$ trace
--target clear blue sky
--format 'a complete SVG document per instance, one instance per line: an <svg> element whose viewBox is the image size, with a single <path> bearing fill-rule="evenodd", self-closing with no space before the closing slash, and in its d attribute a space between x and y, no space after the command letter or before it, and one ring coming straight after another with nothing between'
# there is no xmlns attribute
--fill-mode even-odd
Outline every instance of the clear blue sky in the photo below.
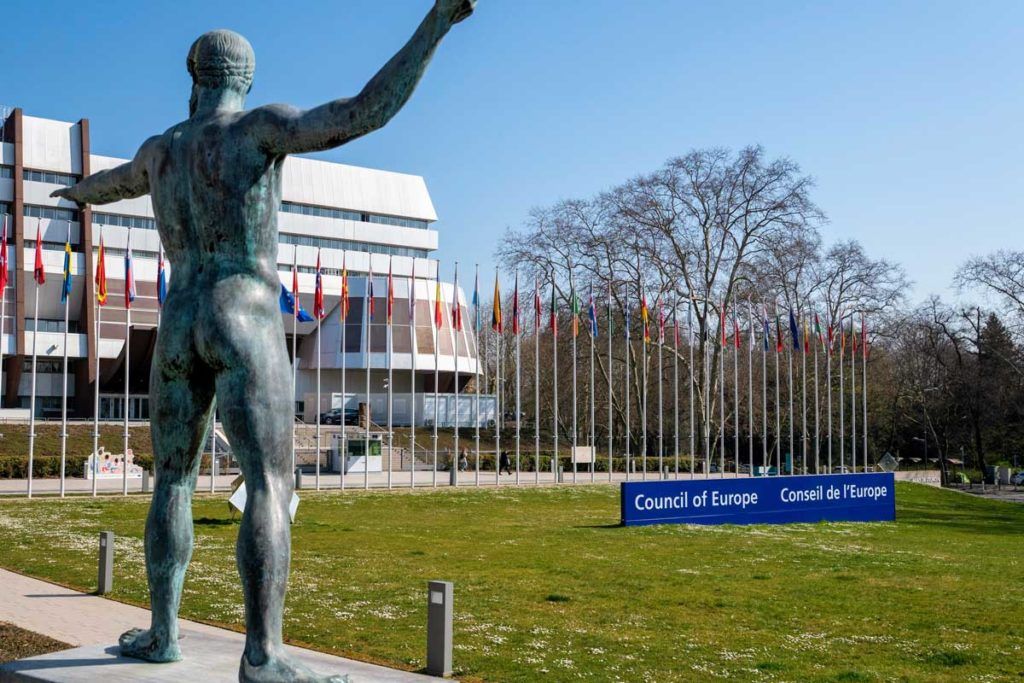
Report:
<svg viewBox="0 0 1024 683"><path fill-rule="evenodd" d="M438 209L442 259L493 267L493 246L506 227L520 223L531 207L599 191L695 147L762 143L771 155L790 155L818 182L814 198L830 217L826 239L858 238L873 255L901 261L916 284L912 299L946 291L953 270L968 255L1002 247L1024 249L1024 145L1020 131L1024 118L1024 2L783 2L690 3L679 0L480 0L476 15L449 34L416 96L388 127L323 158L424 175ZM31 114L62 119L91 118L96 152L128 156L144 138L186 116L189 83L183 62L190 42L203 31L224 26L246 34L257 52L257 71L250 106L278 101L307 106L356 92L406 39L430 4L428 0L211 3L205 0L68 3L52 0L6 0L0 56L0 103L23 107Z"/></svg>

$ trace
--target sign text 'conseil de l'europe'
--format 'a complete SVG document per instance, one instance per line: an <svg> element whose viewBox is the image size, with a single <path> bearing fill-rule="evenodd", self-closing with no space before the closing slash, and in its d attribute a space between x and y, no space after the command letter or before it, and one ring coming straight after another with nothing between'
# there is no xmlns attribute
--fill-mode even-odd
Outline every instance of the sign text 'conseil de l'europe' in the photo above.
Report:
<svg viewBox="0 0 1024 683"><path fill-rule="evenodd" d="M626 526L669 523L714 524L768 524L829 521L893 521L895 517L895 486L893 473L866 473L860 474L762 477L729 479L707 479L625 482L621 484L621 522Z"/></svg>

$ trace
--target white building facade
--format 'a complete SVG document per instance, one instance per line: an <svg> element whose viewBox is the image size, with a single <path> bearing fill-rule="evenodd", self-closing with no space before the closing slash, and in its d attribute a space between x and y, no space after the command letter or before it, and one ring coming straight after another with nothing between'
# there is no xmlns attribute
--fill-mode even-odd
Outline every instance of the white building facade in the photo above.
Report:
<svg viewBox="0 0 1024 683"><path fill-rule="evenodd" d="M320 257L326 315L319 327L321 402L316 403L317 323L298 323L296 336L297 356L296 414L310 422L319 411L343 405L354 408L367 400L367 380L373 422L383 422L390 379L394 425L409 424L415 406L416 424L432 422L435 390L444 396L465 391L478 372L476 347L471 325L459 332L452 329L451 307L456 297L451 283L440 283L444 326L434 327L438 234L433 225L438 218L422 177L289 156L284 165L279 226L278 268L282 284L291 289L293 263L297 267L302 308L311 313L318 253ZM160 315L156 290L160 242L149 196L80 210L74 203L49 197L50 193L91 173L119 165L126 160L93 154L87 118L72 123L27 116L18 108L0 110L0 212L8 222L9 283L3 292L3 361L2 406L9 408L29 406L33 340L37 351L36 413L43 418L60 415L65 328L61 295L65 242L70 231L73 279L67 329L69 414L77 418L92 417L95 382L99 381L101 418L123 417L125 382L124 256L130 232L137 297L132 305L129 369L129 418L148 419L148 380ZM94 278L100 234L105 245L108 298L98 326ZM468 396L460 402L460 425L493 420L493 399L484 396L479 412ZM37 233L42 240L46 283L37 287L32 268ZM343 328L340 311L342 265L349 271L350 312ZM374 274L375 315L368 325L364 302L368 272ZM393 325L386 322L387 273L391 270L394 286ZM440 403L439 424L452 424L456 406L445 397ZM288 349L292 349L292 316L283 313ZM465 322L471 320L467 296L458 292ZM35 340L32 329L37 294L39 325ZM409 304L411 286L415 294L415 326ZM169 287L173 288L173 266L168 267ZM345 400L341 396L344 367Z"/></svg>

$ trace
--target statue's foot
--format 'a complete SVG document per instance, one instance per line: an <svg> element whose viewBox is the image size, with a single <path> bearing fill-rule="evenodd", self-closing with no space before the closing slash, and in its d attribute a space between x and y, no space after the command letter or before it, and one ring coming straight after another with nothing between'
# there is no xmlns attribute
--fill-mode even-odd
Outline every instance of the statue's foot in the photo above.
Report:
<svg viewBox="0 0 1024 683"><path fill-rule="evenodd" d="M160 637L154 634L152 630L140 629L133 629L119 636L120 655L158 663L175 662L182 658L180 648L176 639L172 641L165 637Z"/></svg>
<svg viewBox="0 0 1024 683"><path fill-rule="evenodd" d="M352 683L348 675L319 675L307 667L295 661L284 652L270 657L260 667L250 664L247 656L243 653L239 675L239 683Z"/></svg>

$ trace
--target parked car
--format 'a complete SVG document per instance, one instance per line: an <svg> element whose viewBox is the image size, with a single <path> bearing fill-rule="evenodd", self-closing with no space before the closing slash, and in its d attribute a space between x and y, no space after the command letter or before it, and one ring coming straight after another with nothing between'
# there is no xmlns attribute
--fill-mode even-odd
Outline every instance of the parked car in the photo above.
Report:
<svg viewBox="0 0 1024 683"><path fill-rule="evenodd" d="M320 414L319 418L321 424L332 425L340 425L342 420L342 408L335 408ZM344 425L358 425L358 409L348 408L344 410Z"/></svg>
<svg viewBox="0 0 1024 683"><path fill-rule="evenodd" d="M1011 481L1014 486L1024 486L1024 470L1018 472L1012 477Z"/></svg>

